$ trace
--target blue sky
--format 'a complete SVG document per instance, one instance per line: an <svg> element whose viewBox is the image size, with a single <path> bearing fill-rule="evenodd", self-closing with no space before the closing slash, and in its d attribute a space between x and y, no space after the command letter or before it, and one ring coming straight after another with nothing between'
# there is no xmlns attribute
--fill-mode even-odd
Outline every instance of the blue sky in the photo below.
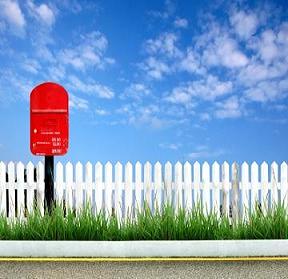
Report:
<svg viewBox="0 0 288 279"><path fill-rule="evenodd" d="M45 81L54 81L64 86L70 94L70 148L68 154L56 160L115 162L140 161L213 161L279 161L288 160L288 139L288 18L286 1L232 1L172 1L97 1L63 0L46 1L26 0L0 0L0 161L36 161L42 158L33 156L29 149L29 95L33 87Z"/></svg>

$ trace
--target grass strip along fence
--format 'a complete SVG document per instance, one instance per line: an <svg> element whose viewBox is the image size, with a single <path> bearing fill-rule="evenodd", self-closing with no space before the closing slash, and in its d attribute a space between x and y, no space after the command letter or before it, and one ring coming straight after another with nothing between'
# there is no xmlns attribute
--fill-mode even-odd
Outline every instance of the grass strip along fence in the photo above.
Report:
<svg viewBox="0 0 288 279"><path fill-rule="evenodd" d="M125 241L132 240L210 240L245 239L288 239L288 214L286 208L282 205L273 206L269 211L264 213L258 207L245 219L238 220L238 223L231 223L231 219L225 216L219 217L216 213L203 214L203 210L198 206L189 212L182 209L175 211L172 206L166 204L159 209L152 213L148 206L136 214L135 218L126 218L120 221L113 214L108 216L101 212L95 215L88 206L83 209L77 214L72 211L68 211L66 215L62 206L56 205L51 214L42 214L37 208L24 219L17 218L13 219L8 219L4 216L0 217L0 240L96 240L117 241L121 240Z"/></svg>

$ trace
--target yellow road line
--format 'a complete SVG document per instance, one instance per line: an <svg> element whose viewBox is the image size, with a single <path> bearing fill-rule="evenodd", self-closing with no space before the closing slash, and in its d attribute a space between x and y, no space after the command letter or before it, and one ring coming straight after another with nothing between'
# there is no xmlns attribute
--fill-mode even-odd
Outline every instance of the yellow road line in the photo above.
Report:
<svg viewBox="0 0 288 279"><path fill-rule="evenodd" d="M243 261L288 261L288 257L228 257L224 258L214 257L194 257L188 258L190 257L174 258L116 258L60 258L62 257L56 258L22 258L11 257L7 258L0 258L0 262L177 262L181 261L186 262L205 262L218 261L222 262Z"/></svg>

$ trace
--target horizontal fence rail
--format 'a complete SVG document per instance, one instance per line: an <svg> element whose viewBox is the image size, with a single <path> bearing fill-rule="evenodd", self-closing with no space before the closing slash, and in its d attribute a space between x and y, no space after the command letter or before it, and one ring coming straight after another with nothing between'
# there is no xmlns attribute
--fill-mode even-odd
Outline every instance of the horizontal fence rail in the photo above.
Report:
<svg viewBox="0 0 288 279"><path fill-rule="evenodd" d="M98 161L94 166L89 162L84 165L79 162L74 166L69 162L65 165L59 162L56 164L55 185L55 198L57 202L63 204L63 208L77 212L86 206L90 206L93 213L103 212L108 215L115 215L120 219L128 217L137 217L136 212L143 210L145 203L154 212L165 204L170 203L176 211L182 209L188 212L197 206L201 208L206 215L213 211L219 216L227 216L235 220L246 218L248 214L254 212L258 207L264 213L276 204L288 205L288 174L287 163L283 162L279 167L274 161L270 166L264 161L260 166L255 162L249 166L245 161L240 167L236 162L231 165L225 162L221 165L215 161L211 166L206 162L201 165L199 162L182 164L178 161L174 166L169 162L162 165L158 162L154 165L147 161L144 165L138 162L134 166L129 162L124 165L118 162L114 166L109 162L103 165ZM30 161L26 166L21 162L16 163L11 162L7 165L0 161L0 213L10 218L24 218L31 212L36 205L40 210L41 214L44 214L44 164L40 162L34 166Z"/></svg>

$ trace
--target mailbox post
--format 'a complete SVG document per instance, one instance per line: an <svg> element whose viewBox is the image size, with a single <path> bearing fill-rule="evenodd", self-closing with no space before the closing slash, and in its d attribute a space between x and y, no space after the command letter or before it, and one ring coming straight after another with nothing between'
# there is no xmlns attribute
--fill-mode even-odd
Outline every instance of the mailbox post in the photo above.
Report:
<svg viewBox="0 0 288 279"><path fill-rule="evenodd" d="M35 87L30 94L30 150L35 155L45 156L45 198L44 202L45 210L51 211L54 201L54 156L67 154L69 141L69 115L68 94L64 88L56 83L46 82Z"/></svg>

